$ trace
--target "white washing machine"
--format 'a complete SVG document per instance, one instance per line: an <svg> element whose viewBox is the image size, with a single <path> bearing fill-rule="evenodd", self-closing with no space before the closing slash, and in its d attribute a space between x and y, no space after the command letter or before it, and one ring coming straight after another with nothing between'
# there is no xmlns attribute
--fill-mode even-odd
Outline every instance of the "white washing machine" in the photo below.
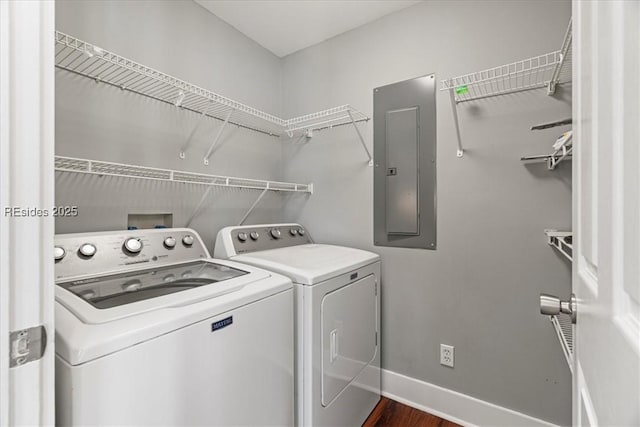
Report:
<svg viewBox="0 0 640 427"><path fill-rule="evenodd" d="M313 243L305 229L298 224L275 224L223 228L218 234L215 247L215 256L262 268L288 276L294 283L295 305L296 369L296 423L300 426L358 426L362 424L380 399L380 331L379 300L380 257L376 254L358 249Z"/></svg>
<svg viewBox="0 0 640 427"><path fill-rule="evenodd" d="M200 237L191 229L159 229L58 235L55 239L56 307L56 424L80 426L94 425L208 425L232 426L294 425L293 294L291 281L286 277L242 264L211 259Z"/></svg>

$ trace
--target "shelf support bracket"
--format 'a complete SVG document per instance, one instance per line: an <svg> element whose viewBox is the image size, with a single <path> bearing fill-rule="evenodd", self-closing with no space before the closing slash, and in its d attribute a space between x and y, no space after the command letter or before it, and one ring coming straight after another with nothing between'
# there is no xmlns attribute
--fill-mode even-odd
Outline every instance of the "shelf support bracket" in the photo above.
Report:
<svg viewBox="0 0 640 427"><path fill-rule="evenodd" d="M204 121L203 119L205 118L212 103L210 103L202 112L196 124L189 135L186 141L181 148L179 155L180 159L186 159L186 152L189 146L190 145L195 134L201 125Z"/></svg>
<svg viewBox="0 0 640 427"><path fill-rule="evenodd" d="M571 19L567 28L560 53L560 59L554 68L552 76L548 84L547 90L547 94L551 95L555 94L556 88L560 78L560 74L563 67L572 43L572 19Z"/></svg>
<svg viewBox="0 0 640 427"><path fill-rule="evenodd" d="M352 111L347 111L347 113L358 135L360 141L368 157L368 164L369 166L373 166L373 159L371 154L368 148L367 147L361 132L356 123L351 112Z"/></svg>
<svg viewBox="0 0 640 427"><path fill-rule="evenodd" d="M189 228L193 220L201 209L205 201L212 189L211 185L205 191L188 220L187 221L185 227Z"/></svg>
<svg viewBox="0 0 640 427"><path fill-rule="evenodd" d="M453 115L454 124L456 132L457 142L458 147L457 152L457 157L461 158L464 154L464 151L462 145L460 131L459 122L458 118L457 105L455 99L454 88L452 87L449 91Z"/></svg>
<svg viewBox="0 0 640 427"><path fill-rule="evenodd" d="M269 190L269 186L267 184L267 188L264 189L258 197L245 214L238 224L238 226L239 226L243 225L246 220L255 208L261 201L265 195Z"/></svg>
<svg viewBox="0 0 640 427"><path fill-rule="evenodd" d="M204 157L204 163L205 165L209 165L209 159L215 147L219 141L222 135L224 130L229 122L231 116L235 111L235 109L232 109L227 115L214 140Z"/></svg>

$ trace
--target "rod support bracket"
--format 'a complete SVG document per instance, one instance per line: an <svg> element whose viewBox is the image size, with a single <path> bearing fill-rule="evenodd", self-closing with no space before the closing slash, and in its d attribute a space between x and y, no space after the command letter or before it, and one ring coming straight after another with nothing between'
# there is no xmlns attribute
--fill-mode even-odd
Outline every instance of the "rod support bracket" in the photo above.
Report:
<svg viewBox="0 0 640 427"><path fill-rule="evenodd" d="M364 140L364 138L354 119L352 114L351 111L347 110L347 113L349 117L351 124L353 125L356 132L359 138L361 144L366 153L367 156L369 160L368 161L369 166L373 166L373 158Z"/></svg>
<svg viewBox="0 0 640 427"><path fill-rule="evenodd" d="M217 134L213 142L204 157L203 160L204 165L209 166L209 159L213 152L223 133L225 128L229 122L232 115L235 111L235 109L231 109L228 113L223 123L219 129Z"/></svg>
<svg viewBox="0 0 640 427"><path fill-rule="evenodd" d="M464 153L464 150L460 149L458 149L457 152L457 157L459 158L463 157Z"/></svg>

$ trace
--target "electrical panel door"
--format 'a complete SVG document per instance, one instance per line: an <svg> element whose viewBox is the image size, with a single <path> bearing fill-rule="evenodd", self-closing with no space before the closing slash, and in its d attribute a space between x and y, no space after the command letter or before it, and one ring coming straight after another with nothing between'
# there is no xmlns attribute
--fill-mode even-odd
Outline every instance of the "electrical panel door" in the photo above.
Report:
<svg viewBox="0 0 640 427"><path fill-rule="evenodd" d="M374 243L378 246L436 249L436 128L435 75L431 74L421 77L376 88L374 94Z"/></svg>

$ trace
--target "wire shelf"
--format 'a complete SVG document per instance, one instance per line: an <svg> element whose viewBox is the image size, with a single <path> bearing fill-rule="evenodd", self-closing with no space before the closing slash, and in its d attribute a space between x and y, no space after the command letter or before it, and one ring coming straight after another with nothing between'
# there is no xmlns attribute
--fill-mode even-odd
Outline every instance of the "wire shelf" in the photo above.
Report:
<svg viewBox="0 0 640 427"><path fill-rule="evenodd" d="M290 137L301 131L305 132L310 131L328 129L333 127L365 121L369 120L368 116L349 105L344 105L314 113L293 118L286 121L286 132Z"/></svg>
<svg viewBox="0 0 640 427"><path fill-rule="evenodd" d="M554 247L563 255L572 262L572 254L573 246L572 241L573 233L570 231L544 230L547 237L547 241L549 245Z"/></svg>
<svg viewBox="0 0 640 427"><path fill-rule="evenodd" d="M517 92L547 87L549 93L554 93L557 84L565 83L571 80L572 45L572 25L570 21L560 50L529 58L501 66L447 79L441 81L441 91L453 91L455 102L459 103Z"/></svg>
<svg viewBox="0 0 640 427"><path fill-rule="evenodd" d="M57 68L106 84L169 104L231 124L273 136L302 134L311 130L319 130L356 122L370 120L367 116L347 105L337 107L315 113L286 120L259 110L146 66L56 30L55 37L56 46L55 55L55 63Z"/></svg>
<svg viewBox="0 0 640 427"><path fill-rule="evenodd" d="M141 179L165 181L212 186L232 187L239 188L289 192L313 193L313 185L252 179L202 174L132 165L58 156L55 156L55 170L61 172L67 172L89 174L103 176L114 176Z"/></svg>
<svg viewBox="0 0 640 427"><path fill-rule="evenodd" d="M457 104L480 99L546 87L548 96L554 94L557 85L571 81L572 75L572 20L570 19L560 50L522 60L509 64L444 80L441 80L441 91L449 91L457 142L457 157L462 158L464 154L457 109Z"/></svg>
<svg viewBox="0 0 640 427"><path fill-rule="evenodd" d="M573 335L574 337L573 325L570 316L563 314L555 316L550 316L550 319L558 338L563 351L563 353L571 371L573 372Z"/></svg>

